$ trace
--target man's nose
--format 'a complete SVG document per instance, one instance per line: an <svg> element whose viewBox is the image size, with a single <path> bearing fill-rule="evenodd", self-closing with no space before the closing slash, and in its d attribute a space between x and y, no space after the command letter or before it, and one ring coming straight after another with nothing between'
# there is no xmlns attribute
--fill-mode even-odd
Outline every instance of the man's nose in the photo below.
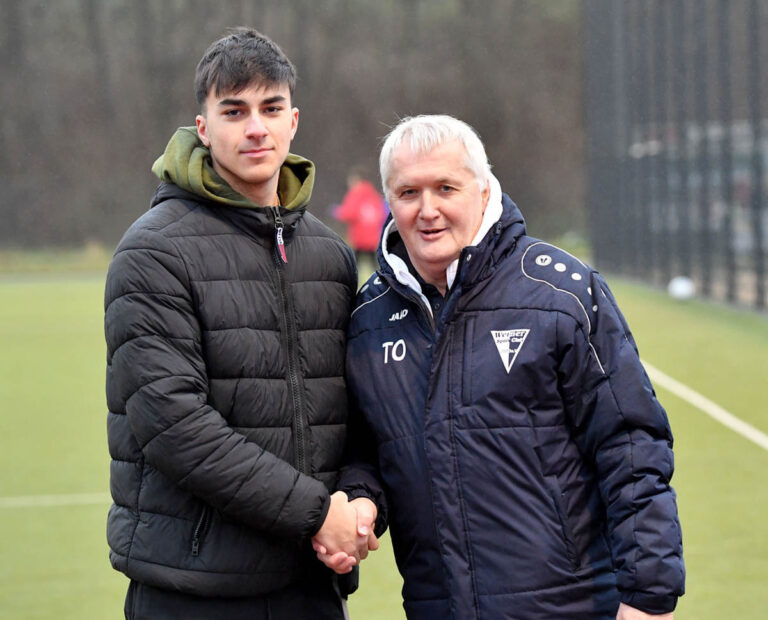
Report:
<svg viewBox="0 0 768 620"><path fill-rule="evenodd" d="M419 215L424 219L431 219L439 215L438 202L435 196L429 191L424 191L421 196L421 201Z"/></svg>
<svg viewBox="0 0 768 620"><path fill-rule="evenodd" d="M259 114L251 114L246 125L246 137L256 137L260 138L266 135L267 131L264 123Z"/></svg>

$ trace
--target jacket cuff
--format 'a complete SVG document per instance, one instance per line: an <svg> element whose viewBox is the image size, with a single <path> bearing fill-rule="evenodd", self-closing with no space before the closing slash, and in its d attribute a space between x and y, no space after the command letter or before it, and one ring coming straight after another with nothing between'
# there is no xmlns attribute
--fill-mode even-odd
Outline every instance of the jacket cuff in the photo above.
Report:
<svg viewBox="0 0 768 620"><path fill-rule="evenodd" d="M342 489L347 495L349 501L362 497L368 498L376 505L377 511L377 518L374 524L374 533L378 538L386 531L388 522L387 515L387 505L381 501L381 495L371 491L367 488L363 486L353 487L354 488Z"/></svg>
<svg viewBox="0 0 768 620"><path fill-rule="evenodd" d="M678 596L670 594L666 595L662 595L639 592L621 592L621 602L649 614L655 614L659 615L672 612L676 607Z"/></svg>
<svg viewBox="0 0 768 620"><path fill-rule="evenodd" d="M321 509L317 520L314 526L311 528L309 536L310 538L314 536L318 533L325 521L330 508L330 493L325 495L324 503Z"/></svg>

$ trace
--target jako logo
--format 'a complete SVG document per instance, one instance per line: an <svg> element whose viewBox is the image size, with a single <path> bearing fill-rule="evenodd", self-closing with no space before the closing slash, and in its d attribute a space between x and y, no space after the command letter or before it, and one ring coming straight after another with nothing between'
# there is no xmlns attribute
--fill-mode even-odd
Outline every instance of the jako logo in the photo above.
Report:
<svg viewBox="0 0 768 620"><path fill-rule="evenodd" d="M403 309L398 314L397 312L391 315L391 316L388 321L394 321L403 319L408 314L408 310L407 309Z"/></svg>
<svg viewBox="0 0 768 620"><path fill-rule="evenodd" d="M402 339L396 341L390 341L382 343L382 347L384 350L384 363L389 364L390 353L391 351L391 358L395 361L402 361L406 354L406 345L404 340Z"/></svg>

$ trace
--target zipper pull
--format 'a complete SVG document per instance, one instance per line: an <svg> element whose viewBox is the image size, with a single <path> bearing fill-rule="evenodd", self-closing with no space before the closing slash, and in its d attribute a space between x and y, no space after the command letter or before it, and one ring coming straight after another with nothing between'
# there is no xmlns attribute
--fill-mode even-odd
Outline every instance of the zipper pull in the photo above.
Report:
<svg viewBox="0 0 768 620"><path fill-rule="evenodd" d="M275 221L276 237L276 243L282 262L288 264L283 237L283 222L279 212L279 207L273 206L270 208L272 209Z"/></svg>

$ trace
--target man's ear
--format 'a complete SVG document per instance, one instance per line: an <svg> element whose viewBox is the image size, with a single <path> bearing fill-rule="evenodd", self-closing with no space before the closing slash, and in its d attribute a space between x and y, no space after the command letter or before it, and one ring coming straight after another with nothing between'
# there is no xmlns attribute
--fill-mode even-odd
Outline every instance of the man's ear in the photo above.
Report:
<svg viewBox="0 0 768 620"><path fill-rule="evenodd" d="M196 126L198 135L204 146L210 147L210 140L207 131L207 122L205 116L199 113L196 117Z"/></svg>
<svg viewBox="0 0 768 620"><path fill-rule="evenodd" d="M482 211L483 215L488 203L490 196L490 184L489 180L485 180L485 187L481 190Z"/></svg>
<svg viewBox="0 0 768 620"><path fill-rule="evenodd" d="M296 134L298 125L299 117L299 109L294 107L291 111L292 116L291 123L291 141L293 140Z"/></svg>

